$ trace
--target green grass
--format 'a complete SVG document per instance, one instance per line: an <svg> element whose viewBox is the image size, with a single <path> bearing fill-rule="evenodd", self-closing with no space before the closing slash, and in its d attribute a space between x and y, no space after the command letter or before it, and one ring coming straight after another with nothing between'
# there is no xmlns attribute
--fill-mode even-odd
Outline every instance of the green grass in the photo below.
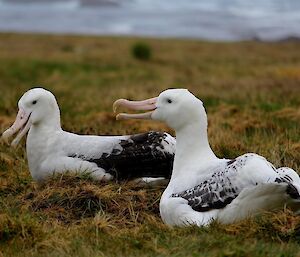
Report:
<svg viewBox="0 0 300 257"><path fill-rule="evenodd" d="M77 133L86 134L128 134L152 130L162 130L174 133L162 123L129 121L117 122L112 113L112 102L118 98L143 99L156 96L164 89L182 87L187 88L204 101L209 116L209 136L212 147L219 157L233 157L248 152L255 152L264 156L277 166L288 166L299 171L300 165L299 119L300 115L300 42L270 43L253 42L231 43L217 43L188 40L166 40L142 39L152 49L152 58L146 62L137 61L131 54L132 46L141 39L127 38L0 34L0 132L10 126L17 112L17 101L26 90L38 85L51 90L56 96L61 109L63 129ZM142 188L131 183L95 183L87 177L70 175L55 177L44 185L38 185L31 179L27 164L24 142L16 151L0 140L0 256L206 256L211 257L276 256L281 257L300 256L300 218L286 210L276 213L270 213L235 224L225 226L215 223L206 228L169 228L160 220L158 204L163 188Z"/></svg>

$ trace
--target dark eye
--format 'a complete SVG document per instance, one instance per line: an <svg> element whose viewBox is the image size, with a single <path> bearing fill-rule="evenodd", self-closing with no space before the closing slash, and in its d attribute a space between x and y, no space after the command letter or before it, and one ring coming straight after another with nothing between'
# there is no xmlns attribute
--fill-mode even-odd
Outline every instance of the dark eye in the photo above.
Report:
<svg viewBox="0 0 300 257"><path fill-rule="evenodd" d="M32 103L34 106L37 102L37 100L34 100Z"/></svg>
<svg viewBox="0 0 300 257"><path fill-rule="evenodd" d="M167 99L168 104L169 103L172 103L172 100L171 99Z"/></svg>

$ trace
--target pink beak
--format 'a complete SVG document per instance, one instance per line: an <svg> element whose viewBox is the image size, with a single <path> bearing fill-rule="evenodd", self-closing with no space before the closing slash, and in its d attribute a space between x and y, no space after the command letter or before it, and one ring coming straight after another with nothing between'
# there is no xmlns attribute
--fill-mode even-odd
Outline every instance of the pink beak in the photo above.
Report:
<svg viewBox="0 0 300 257"><path fill-rule="evenodd" d="M155 109L156 109L156 105L157 97L153 98L141 101L131 101L124 99L119 99L114 102L113 107L114 112L116 112L117 111L119 107L125 107L132 110L144 110L142 111L152 110L146 113L134 114L121 113L116 116L117 121L118 120L133 119L151 119L152 114Z"/></svg>
<svg viewBox="0 0 300 257"><path fill-rule="evenodd" d="M29 119L31 113L26 113L24 109L20 108L15 121L12 126L3 133L2 136L3 139L6 140L20 130L22 130L12 142L11 144L14 148L15 147L26 133L27 133L31 126L31 123Z"/></svg>

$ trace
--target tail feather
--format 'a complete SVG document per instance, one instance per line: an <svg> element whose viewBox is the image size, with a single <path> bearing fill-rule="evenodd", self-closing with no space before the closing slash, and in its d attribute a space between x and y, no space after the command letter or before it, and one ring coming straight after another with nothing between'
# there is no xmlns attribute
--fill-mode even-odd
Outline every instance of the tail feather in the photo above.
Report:
<svg viewBox="0 0 300 257"><path fill-rule="evenodd" d="M218 220L223 223L230 223L235 222L260 213L264 211L268 211L282 208L285 206L290 207L296 211L300 211L300 201L299 196L296 201L294 197L299 193L296 188L291 186L291 184L283 183L269 183L267 184L263 184L249 188L243 190L236 199L232 200L234 201L221 211L220 211L218 216ZM297 193L294 191L296 189Z"/></svg>
<svg viewBox="0 0 300 257"><path fill-rule="evenodd" d="M286 192L291 198L296 199L300 199L300 197L299 193L297 189L294 185L289 183L287 187Z"/></svg>

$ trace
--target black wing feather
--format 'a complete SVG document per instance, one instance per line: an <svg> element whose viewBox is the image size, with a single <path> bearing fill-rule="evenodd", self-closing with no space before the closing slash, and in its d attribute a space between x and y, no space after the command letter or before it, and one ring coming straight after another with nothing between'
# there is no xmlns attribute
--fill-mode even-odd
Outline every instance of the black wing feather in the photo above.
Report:
<svg viewBox="0 0 300 257"><path fill-rule="evenodd" d="M170 178L172 170L175 151L175 145L172 152L167 151L163 149L162 142L169 143L166 139L169 136L165 133L159 132L149 132L147 133L139 134L131 136L128 140L121 140L120 145L122 149L116 148L109 154L105 153L98 158L93 159L80 156L72 155L71 157L80 158L87 161L96 163L98 167L102 168L112 175L113 175L116 180L124 180L145 177L159 177Z"/></svg>
<svg viewBox="0 0 300 257"><path fill-rule="evenodd" d="M219 209L223 208L234 200L239 194L240 190L232 185L230 178L236 174L236 166L241 164L236 162L236 160L231 160L227 162L225 170L214 173L211 178L192 188L176 194L172 194L172 197L181 197L187 200L192 209L196 211L203 212L208 211L214 209ZM226 174L226 176L223 175Z"/></svg>
<svg viewBox="0 0 300 257"><path fill-rule="evenodd" d="M234 187L232 182L240 169L246 165L248 159L253 157L258 158L253 154L246 154L238 158L227 161L227 163L213 174L211 178L192 188L188 190L178 193L173 194L172 197L181 197L187 200L189 205L191 206L193 210L201 212L208 211L214 209L220 209L231 203L239 194L243 190L243 185L237 186L236 182ZM282 169L279 173L273 165L267 162L274 171L278 173L278 177L276 178L274 182L279 183L287 183L287 192L292 198L296 199L300 199L299 193L295 186L292 185L293 179L287 174Z"/></svg>

